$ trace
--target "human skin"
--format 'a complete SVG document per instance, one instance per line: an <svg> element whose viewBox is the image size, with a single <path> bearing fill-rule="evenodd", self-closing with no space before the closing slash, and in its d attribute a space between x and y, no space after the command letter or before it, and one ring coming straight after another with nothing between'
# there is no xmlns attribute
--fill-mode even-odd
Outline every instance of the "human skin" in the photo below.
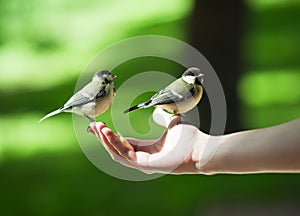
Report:
<svg viewBox="0 0 300 216"><path fill-rule="evenodd" d="M153 112L153 118L155 122L167 128L159 139L153 140L140 140L132 138L125 138L134 148L129 148L124 146L117 135L103 123L99 122L91 123L88 129L88 131L96 136L101 142L114 160L126 166L141 170L146 173L188 174L204 174L208 175L224 173L235 174L260 173L300 173L300 119L272 127L238 132L220 136L211 136L202 132L197 128L188 124L182 124L181 117L177 115L171 115L158 108Z"/></svg>

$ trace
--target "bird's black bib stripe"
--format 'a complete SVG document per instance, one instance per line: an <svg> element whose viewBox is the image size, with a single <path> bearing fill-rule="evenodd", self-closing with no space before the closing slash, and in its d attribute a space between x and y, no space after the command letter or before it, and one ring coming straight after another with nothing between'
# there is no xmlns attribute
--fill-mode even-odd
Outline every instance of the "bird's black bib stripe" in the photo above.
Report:
<svg viewBox="0 0 300 216"><path fill-rule="evenodd" d="M198 91L198 90L194 85L190 90L191 96L194 96Z"/></svg>
<svg viewBox="0 0 300 216"><path fill-rule="evenodd" d="M101 89L97 94L95 98L95 100L96 100L103 97L107 94L106 88L105 87Z"/></svg>

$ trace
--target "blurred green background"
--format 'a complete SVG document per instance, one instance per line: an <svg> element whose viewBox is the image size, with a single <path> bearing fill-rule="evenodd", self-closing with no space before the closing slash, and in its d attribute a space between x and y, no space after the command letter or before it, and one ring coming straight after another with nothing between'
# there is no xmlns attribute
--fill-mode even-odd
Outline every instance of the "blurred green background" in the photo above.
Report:
<svg viewBox="0 0 300 216"><path fill-rule="evenodd" d="M228 106L227 132L270 126L300 117L300 41L300 2L296 0L250 0L244 1L232 0L221 2L205 0L154 0L148 1L94 0L90 1L76 0L29 1L13 0L8 1L0 0L0 98L1 102L0 127L0 215L161 215L166 214L181 215L295 215L300 209L298 205L300 197L300 175L268 174L235 176L231 175L201 176L202 175L167 176L147 182L130 182L114 178L100 171L91 164L81 151L76 139L70 114L62 114L58 117L54 117L41 124L36 123L46 113L61 106L73 93L78 77L91 58L98 52L112 43L125 38L138 35L153 34L169 36L188 42L198 49L210 62L218 74L224 87ZM133 74L147 70L157 70L164 71L178 77L183 69L169 61L152 58L145 58L125 63L113 72L120 76L116 81L116 89L126 78L120 71L129 71ZM210 110L208 101L205 96L199 107L201 114L201 130L208 132L210 123ZM144 114L149 116L152 110L131 114L131 119L134 123ZM107 112L100 120L110 124L110 116ZM143 94L137 101L149 97L149 94ZM146 133L148 129L140 128L140 133Z"/></svg>

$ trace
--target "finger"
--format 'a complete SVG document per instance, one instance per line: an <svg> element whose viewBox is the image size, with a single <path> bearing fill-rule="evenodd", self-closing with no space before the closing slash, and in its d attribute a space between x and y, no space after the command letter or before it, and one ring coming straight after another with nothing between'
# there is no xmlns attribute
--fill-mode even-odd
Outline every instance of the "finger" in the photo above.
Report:
<svg viewBox="0 0 300 216"><path fill-rule="evenodd" d="M165 142L165 139L168 133L168 130L166 130L159 139L153 140L140 140L132 138L126 138L126 139L134 148L136 152L139 151L147 152L147 153L151 154L159 152L162 149Z"/></svg>
<svg viewBox="0 0 300 216"><path fill-rule="evenodd" d="M89 128L93 131L93 134L99 139L100 139L99 132L98 130L97 132L96 123L97 122L92 122L89 124Z"/></svg>
<svg viewBox="0 0 300 216"><path fill-rule="evenodd" d="M91 128L95 134L98 133L100 133L100 131L103 127L107 127L106 126L104 123L100 122L91 122L88 127L88 132Z"/></svg>
<svg viewBox="0 0 300 216"><path fill-rule="evenodd" d="M153 113L152 116L153 119L157 124L167 128L171 120L172 114L170 114L164 111L164 110L160 108L156 108Z"/></svg>
<svg viewBox="0 0 300 216"><path fill-rule="evenodd" d="M116 156L117 155L119 154L115 148L111 145L109 141L104 134L100 131L100 135L102 142L103 145L106 150L107 150L110 155L114 160L117 159Z"/></svg>
<svg viewBox="0 0 300 216"><path fill-rule="evenodd" d="M99 140L100 140L104 147L108 152L111 155L112 159L115 155L113 154L118 154L118 152L112 147L107 139L101 132L102 128L106 127L107 126L103 123L99 122L92 122L89 127L88 129L93 131L93 134L95 134Z"/></svg>
<svg viewBox="0 0 300 216"><path fill-rule="evenodd" d="M104 147L110 155L113 160L119 163L120 163L125 166L133 168L138 168L134 162L128 160L120 155L119 153L108 140L104 134L102 133L100 133L103 138L104 141L103 144ZM132 154L129 155L132 157Z"/></svg>
<svg viewBox="0 0 300 216"><path fill-rule="evenodd" d="M123 144L120 140L109 128L105 127L101 130L101 131L106 138L110 144L119 154L127 159L134 161L136 161L136 159L135 152L131 150L125 146Z"/></svg>
<svg viewBox="0 0 300 216"><path fill-rule="evenodd" d="M143 147L147 147L157 144L157 140L140 140L132 138L126 138L126 139L135 149L139 150L139 148Z"/></svg>
<svg viewBox="0 0 300 216"><path fill-rule="evenodd" d="M125 147L129 148L131 151L135 151L134 146L129 143L127 139L124 138L120 132L117 132L117 135L119 139Z"/></svg>
<svg viewBox="0 0 300 216"><path fill-rule="evenodd" d="M101 129L99 132L100 141L101 141L104 147L114 161L116 161L128 167L134 168L138 168L137 167L135 163L132 163L121 156L119 153L113 146L107 138L101 131L102 129L106 127L107 126L102 127L102 125L99 125ZM132 156L132 154L129 155Z"/></svg>
<svg viewBox="0 0 300 216"><path fill-rule="evenodd" d="M106 126L104 123L100 122L91 122L89 126L93 131L95 135L96 135L99 140L101 140L100 132L103 127L107 127Z"/></svg>
<svg viewBox="0 0 300 216"><path fill-rule="evenodd" d="M136 164L136 163L131 162L122 157L119 153L113 146L106 137L101 131L102 129L106 127L107 126L103 123L99 122L92 122L88 128L88 131L92 133L97 136L97 137L101 142L106 150L114 161L116 161L124 165L125 166L137 169L138 168ZM131 152L130 154L129 154L131 158L135 156L134 155L133 156Z"/></svg>
<svg viewBox="0 0 300 216"><path fill-rule="evenodd" d="M94 131L89 125L87 129L88 133L95 135Z"/></svg>

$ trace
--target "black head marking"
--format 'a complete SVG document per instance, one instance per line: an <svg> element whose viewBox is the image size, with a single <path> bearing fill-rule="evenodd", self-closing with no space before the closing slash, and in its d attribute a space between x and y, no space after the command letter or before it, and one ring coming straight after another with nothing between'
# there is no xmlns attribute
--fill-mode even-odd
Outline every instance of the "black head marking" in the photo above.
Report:
<svg viewBox="0 0 300 216"><path fill-rule="evenodd" d="M102 77L104 75L110 75L111 73L107 70L102 70L97 72L96 72L93 77L94 77L98 76L96 77Z"/></svg>
<svg viewBox="0 0 300 216"><path fill-rule="evenodd" d="M183 76L196 76L197 77L201 75L200 70L201 69L194 67L190 67L192 68L188 68L183 74Z"/></svg>
<svg viewBox="0 0 300 216"><path fill-rule="evenodd" d="M195 67L191 67L189 68L183 73L182 78L186 81L190 83L193 83L194 81L195 84L202 85L204 80L204 76L201 72L200 74L200 69Z"/></svg>

